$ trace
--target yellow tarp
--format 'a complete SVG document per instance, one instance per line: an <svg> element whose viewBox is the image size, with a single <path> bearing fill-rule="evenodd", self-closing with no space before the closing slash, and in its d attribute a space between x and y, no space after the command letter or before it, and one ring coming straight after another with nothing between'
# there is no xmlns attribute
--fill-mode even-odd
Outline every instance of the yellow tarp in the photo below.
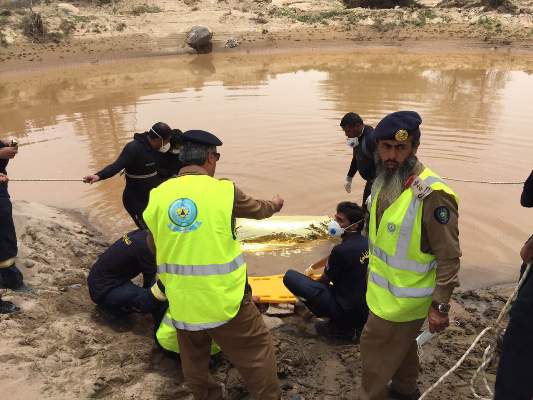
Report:
<svg viewBox="0 0 533 400"><path fill-rule="evenodd" d="M283 274L266 276L256 277L247 277L252 290L252 295L260 297L260 303L280 304L285 303L295 303L297 299L285 286L283 283ZM321 275L313 275L312 279L318 279Z"/></svg>

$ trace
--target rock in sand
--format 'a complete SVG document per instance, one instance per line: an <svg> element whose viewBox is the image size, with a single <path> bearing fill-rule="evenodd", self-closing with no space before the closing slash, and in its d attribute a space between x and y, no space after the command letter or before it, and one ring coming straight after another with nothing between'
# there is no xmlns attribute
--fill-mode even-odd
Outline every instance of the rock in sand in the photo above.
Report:
<svg viewBox="0 0 533 400"><path fill-rule="evenodd" d="M203 26L193 26L187 34L186 41L187 44L198 52L201 53L206 53L212 50L212 42L213 33L209 27Z"/></svg>

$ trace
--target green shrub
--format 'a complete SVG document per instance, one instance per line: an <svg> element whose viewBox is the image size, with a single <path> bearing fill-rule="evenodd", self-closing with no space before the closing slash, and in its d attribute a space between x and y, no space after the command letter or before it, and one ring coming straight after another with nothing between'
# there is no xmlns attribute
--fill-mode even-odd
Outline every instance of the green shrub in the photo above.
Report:
<svg viewBox="0 0 533 400"><path fill-rule="evenodd" d="M73 33L76 29L76 24L74 21L67 19L62 19L59 28L63 33L66 37Z"/></svg>
<svg viewBox="0 0 533 400"><path fill-rule="evenodd" d="M344 5L349 8L354 8L358 7L363 8L384 9L393 8L397 6L404 7L414 7L418 6L415 0L343 0Z"/></svg>
<svg viewBox="0 0 533 400"><path fill-rule="evenodd" d="M163 10L159 7L154 5L142 4L143 5L136 6L131 10L131 14L137 16L147 13L158 13L162 11Z"/></svg>
<svg viewBox="0 0 533 400"><path fill-rule="evenodd" d="M48 35L48 27L40 14L33 11L26 15L25 15L21 21L20 26L25 36L31 39L36 41L41 42L46 40Z"/></svg>

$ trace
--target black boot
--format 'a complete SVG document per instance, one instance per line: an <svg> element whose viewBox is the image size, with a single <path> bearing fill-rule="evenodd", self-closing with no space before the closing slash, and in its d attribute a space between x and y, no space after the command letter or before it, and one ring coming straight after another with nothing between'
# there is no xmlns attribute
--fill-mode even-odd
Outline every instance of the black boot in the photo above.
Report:
<svg viewBox="0 0 533 400"><path fill-rule="evenodd" d="M389 384L388 387L388 392L389 400L418 400L421 395L420 389L416 388L415 391L410 394L406 394L398 392L392 385L393 384Z"/></svg>
<svg viewBox="0 0 533 400"><path fill-rule="evenodd" d="M16 290L23 286L23 276L20 270L14 264L9 267L5 268L0 268L0 287Z"/></svg>
<svg viewBox="0 0 533 400"><path fill-rule="evenodd" d="M9 301L5 301L0 299L0 314L7 314L19 311L19 309L16 305Z"/></svg>
<svg viewBox="0 0 533 400"><path fill-rule="evenodd" d="M342 328L338 326L330 321L320 321L315 324L316 331L320 335L329 338L350 341L352 341L355 334L355 328Z"/></svg>

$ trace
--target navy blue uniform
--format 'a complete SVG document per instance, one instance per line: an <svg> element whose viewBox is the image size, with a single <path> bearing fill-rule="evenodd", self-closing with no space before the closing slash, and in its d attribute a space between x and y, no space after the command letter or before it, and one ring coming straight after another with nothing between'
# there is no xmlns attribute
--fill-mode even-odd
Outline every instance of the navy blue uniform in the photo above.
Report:
<svg viewBox="0 0 533 400"><path fill-rule="evenodd" d="M530 272L518 294L517 298L510 311L510 320L504 336L500 361L498 366L495 390L495 400L533 400L533 384L531 363L533 359L533 347L531 343L533 336L533 287L533 272ZM525 207L533 207L533 170L525 183L520 203ZM522 265L523 272L526 265ZM533 240L533 236L528 239Z"/></svg>
<svg viewBox="0 0 533 400"><path fill-rule="evenodd" d="M126 185L123 194L123 205L137 226L142 229L147 228L142 218L142 214L148 202L150 190L158 186L162 181L157 172L157 161L160 153L152 148L149 142L146 134L135 133L134 140L125 145L117 160L100 171L96 173L102 181L109 178L124 170L126 178Z"/></svg>
<svg viewBox="0 0 533 400"><path fill-rule="evenodd" d="M5 287L13 289L19 288L23 283L23 278L22 274L14 264L14 262L7 262L16 256L18 251L16 233L12 215L12 205L8 191L8 182L0 184L0 287ZM5 159L0 159L0 173L7 174L6 170L9 160ZM6 146L0 141L0 148ZM2 263L7 264L2 266Z"/></svg>
<svg viewBox="0 0 533 400"><path fill-rule="evenodd" d="M342 328L352 328L361 329L366 322L368 315L368 308L366 302L366 294L368 259L368 240L357 232L346 232L342 238L342 242L334 247L330 255L324 272L329 282L321 281L316 281L294 270L288 270L284 277L284 284L295 296L305 299L304 303L312 313L321 318L330 318L333 323Z"/></svg>
<svg viewBox="0 0 533 400"><path fill-rule="evenodd" d="M146 244L147 230L136 230L125 235L117 241L99 257L93 266L87 278L90 296L93 301L104 308L116 314L120 314L135 311L146 312L146 298L150 296L149 288L155 280L156 270L155 258ZM139 274L143 274L143 288L134 284L130 281Z"/></svg>
<svg viewBox="0 0 533 400"><path fill-rule="evenodd" d="M375 143L372 137L373 127L365 124L362 134L359 138L359 144L353 150L353 158L347 175L353 179L357 171L366 182L363 195L363 204L365 204L366 200L370 193L373 180L375 179L376 169L373 155L375 148Z"/></svg>
<svg viewBox="0 0 533 400"><path fill-rule="evenodd" d="M179 158L179 153L173 153L170 151L166 153L161 153L158 155L157 168L158 176L163 180L165 180L177 176L182 166L182 164Z"/></svg>

